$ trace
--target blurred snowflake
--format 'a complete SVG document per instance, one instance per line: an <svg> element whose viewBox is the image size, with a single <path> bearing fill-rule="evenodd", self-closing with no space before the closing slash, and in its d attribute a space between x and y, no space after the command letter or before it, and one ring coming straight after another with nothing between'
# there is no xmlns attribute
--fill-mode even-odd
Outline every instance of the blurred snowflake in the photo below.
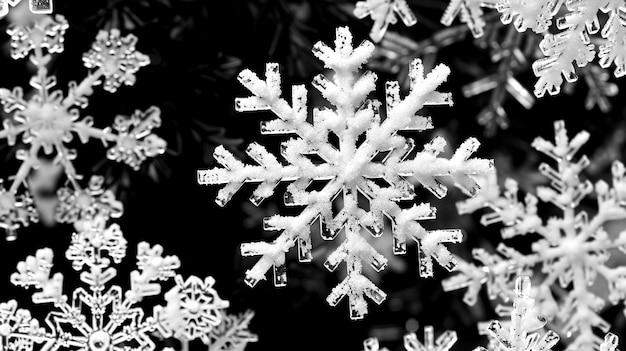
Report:
<svg viewBox="0 0 626 351"><path fill-rule="evenodd" d="M534 93L538 98L546 94L555 95L560 92L564 77L567 82L577 81L576 67L584 67L598 55L600 67L607 69L615 64L614 76L620 77L626 74L626 25L623 19L623 2L614 0L600 0L563 1L543 0L531 3L521 0L451 0L442 20L443 24L450 25L455 17L460 15L461 21L466 23L476 37L483 36L486 23L482 8L496 8L500 15L502 23L514 26L517 31L524 32L528 29L544 36L539 44L539 48L545 56L534 62L532 66L534 73L538 80L534 88ZM601 42L597 49L592 40L592 36L600 34ZM607 14L605 23L601 26L598 16L600 12Z"/></svg>
<svg viewBox="0 0 626 351"><path fill-rule="evenodd" d="M484 190L477 197L458 203L459 213L471 213L485 207L493 211L482 216L480 224L487 225L503 223L502 238L507 239L535 232L541 239L533 242L529 253L520 252L502 243L498 247L498 254L492 254L481 248L473 250L473 257L481 264L459 263L457 275L444 281L444 291L468 288L464 301L473 305L482 284L486 284L490 298L501 297L508 300L515 275L533 275L538 267L544 275L536 274L539 281L533 294L539 303L542 312L549 320L557 317L565 323L564 330L567 335L575 335L567 350L596 349L602 340L593 333L594 327L607 332L610 325L597 314L605 306L605 298L598 296L590 288L600 274L608 284L609 295L608 300L615 305L626 298L626 267L620 266L611 269L609 261L610 252L618 248L623 251L626 246L626 231L622 231L616 238L605 230L607 222L626 218L626 169L619 161L613 164L613 188L603 181L595 183L599 211L590 219L587 212L579 209L580 202L595 190L591 182L580 180L579 175L590 163L585 155L577 161L573 160L575 153L589 140L589 133L583 131L569 140L563 121L556 121L555 126L555 143L537 137L532 144L535 149L549 156L558 163L556 169L543 162L539 167L540 172L550 180L551 187L538 187L537 193L538 198L531 194L526 195L523 202L519 201L517 182L509 178L505 181L504 190L500 190L495 176L488 180ZM538 199L556 205L562 212L562 217L550 217L546 222L539 216Z"/></svg>
<svg viewBox="0 0 626 351"><path fill-rule="evenodd" d="M62 52L64 48L64 35L68 25L64 17L58 15L54 17L43 17L31 26L15 25L9 27L8 32L11 37L11 54L14 59L27 58L38 70L29 82L35 93L27 100L21 87L16 87L12 90L0 88L0 101L4 106L4 110L12 115L2 123L4 127L0 132L0 138L6 139L9 145L15 145L19 137L26 148L17 150L16 157L21 163L7 192L5 206L18 208L30 205L28 201L19 201L15 197L31 171L39 167L43 157L53 158L55 164L61 165L75 192L83 192L79 183L80 177L73 162L77 157L76 150L70 148L69 144L77 135L81 143L86 143L91 139L101 140L109 149L106 157L112 160L125 163L137 170L146 158L162 154L166 147L166 142L151 132L161 124L159 108L151 107L144 112L138 111L130 117L118 115L112 127L101 129L95 127L92 116L81 117L80 110L87 106L94 87L102 84L105 91L113 93L123 85L134 85L135 73L149 62L149 58L134 49L137 39L132 35L122 36L118 30L101 31L89 51L83 57L85 67L93 69L81 83L71 82L66 94L59 90L52 90L56 85L56 78L47 73L52 54ZM19 218L9 217L5 223L8 239L15 239L16 223L28 224L32 210L22 210Z"/></svg>

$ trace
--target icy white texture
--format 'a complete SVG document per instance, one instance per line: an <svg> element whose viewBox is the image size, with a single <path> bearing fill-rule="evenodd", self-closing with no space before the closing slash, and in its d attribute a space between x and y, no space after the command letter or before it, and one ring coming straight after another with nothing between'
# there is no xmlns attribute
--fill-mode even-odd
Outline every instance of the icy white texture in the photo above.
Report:
<svg viewBox="0 0 626 351"><path fill-rule="evenodd" d="M52 14L54 6L53 4L53 0L28 0L28 6L30 11L34 14ZM11 7L17 6L22 0L2 0L0 3L0 17L6 16L9 12Z"/></svg>
<svg viewBox="0 0 626 351"><path fill-rule="evenodd" d="M181 265L177 256L163 256L163 249L160 245L151 246L143 241L137 248L137 270L130 273L130 289L124 292L120 286L107 284L118 274L111 264L120 262L125 256L127 244L117 224L106 228L92 225L90 231L75 234L65 257L72 262L73 269L82 271L79 278L87 287L79 287L72 292L71 299L63 293L63 274L57 273L50 277L53 266L53 252L49 249L38 250L35 256L29 256L17 265L17 272L11 276L11 282L15 285L38 290L32 297L34 304L53 304L55 310L48 314L43 324L32 316L28 310L19 308L14 300L0 304L0 332L3 350L16 351L75 349L95 351L116 350L152 351L156 345L150 337L151 333L158 331L163 337L175 337L187 342L199 339L212 350L241 350L247 341L256 341L255 336L246 329L252 312L239 316L225 316L224 310L229 303L221 299L213 287L215 280L209 276L203 280L194 276L184 279L174 271ZM174 277L175 286L165 293L166 306L156 306L151 315L138 305L144 298L160 295L163 283Z"/></svg>
<svg viewBox="0 0 626 351"><path fill-rule="evenodd" d="M104 90L113 93L122 85L134 85L135 74L140 68L149 64L149 58L134 49L138 38L132 35L121 36L119 30L101 31L89 51L83 57L85 66L93 70L79 83L71 82L65 95L61 90L52 90L56 85L56 77L48 74L48 65L52 58L51 54L64 52L64 34L68 27L67 21L60 15L53 17L43 17L32 26L11 25L7 31L11 38L11 54L14 59L28 58L36 68L36 73L29 82L35 92L27 100L21 87L16 87L11 90L0 88L0 102L11 117L4 120L0 139L6 139L9 145L15 145L18 140L26 147L17 151L16 156L22 163L7 191L0 190L0 219L9 239L15 239L15 229L35 219L29 216L35 212L27 208L32 202L28 194L16 195L31 171L39 167L41 153L53 157L55 163L62 165L73 190L79 193L83 191L78 181L80 177L73 163L77 156L76 150L69 148L69 144L77 136L82 144L94 139L99 140L108 148L107 157L112 160L125 163L137 170L146 158L162 154L166 147L165 141L151 133L153 129L160 126L161 121L159 108L153 106L144 111L137 111L131 116L117 116L112 127L101 129L94 126L94 119L90 116L81 117L81 110L87 106L95 86L102 85Z"/></svg>
<svg viewBox="0 0 626 351"><path fill-rule="evenodd" d="M535 295L545 316L550 319L557 317L565 323L564 330L567 335L575 334L573 341L568 345L568 350L591 350L599 345L602 340L593 333L593 327L606 332L610 325L597 314L607 302L589 289L600 274L608 284L609 301L615 305L626 297L626 267L611 268L609 263L610 253L618 248L624 252L626 245L626 230L613 239L603 228L606 222L626 218L626 182L624 165L618 162L613 164L613 187L601 180L595 184L598 206L597 214L590 219L586 211L577 211L580 201L595 190L590 181L582 181L578 176L589 164L589 159L585 156L574 162L574 154L588 141L589 133L582 131L570 140L567 135L563 121L556 121L555 126L555 143L537 137L531 145L557 162L556 169L543 162L539 167L540 172L549 178L551 187L538 187L536 196L528 193L522 202L517 199L518 187L514 180L506 179L502 193L494 176L477 197L458 203L459 213L470 213L486 207L493 211L482 216L481 223L487 226L501 221L503 240L534 232L541 238L533 242L530 252L520 252L502 243L497 247L498 253L493 254L482 248L473 250L473 256L480 264L460 262L457 269L460 273L443 282L446 291L467 288L464 300L469 304L474 304L482 284L486 284L490 298L509 298L513 277L517 274L533 275L540 267L543 274L538 274ZM538 215L538 200L556 205L563 215L545 220Z"/></svg>
<svg viewBox="0 0 626 351"><path fill-rule="evenodd" d="M449 26L457 14L461 13L461 21L467 24L475 37L483 35L484 21L482 7L496 8L500 12L502 24L513 24L518 31L523 32L529 29L544 36L538 47L546 57L533 62L533 73L539 78L534 88L534 94L538 97L544 96L546 92L551 95L559 94L564 77L567 82L577 81L576 66L584 67L598 55L600 67L607 68L615 65L614 76L619 77L626 75L626 22L624 18L626 7L623 0L538 0L534 1L522 0L451 0L441 22ZM596 48L591 38L599 34L602 43ZM605 14L606 21L601 25L598 16L601 12Z"/></svg>
<svg viewBox="0 0 626 351"><path fill-rule="evenodd" d="M457 338L456 332L452 331L446 331L435 340L434 337L434 330L432 326L426 326L424 329L424 343L422 344L417 338L416 333L410 333L404 336L404 347L406 351L449 351L456 342ZM380 348L379 343L377 338L368 338L363 343L364 351L388 351L388 348Z"/></svg>
<svg viewBox="0 0 626 351"><path fill-rule="evenodd" d="M368 40L353 49L351 32L346 28L338 28L334 50L319 41L312 51L334 74L330 79L321 74L314 78L313 84L334 108L316 108L311 123L307 111L307 89L301 85L292 87L292 105L281 97L280 78L277 64L267 64L265 81L249 70L244 70L238 77L241 83L253 93L252 97L238 98L235 103L237 111L271 110L278 118L261 124L262 134L295 134L299 137L282 142L281 154L288 164L283 164L260 144L254 143L247 148L247 154L259 165L245 165L223 147L217 147L213 156L224 167L198 171L199 184L225 185L218 193L216 201L220 206L224 206L244 183L259 183L250 200L257 205L272 194L280 181L290 181L283 199L286 205L304 207L298 216L275 216L264 219L264 229L282 231L272 243L244 243L241 249L244 256L262 256L256 265L246 273L246 284L255 286L273 266L275 286L284 286L287 280L285 264L286 253L297 244L299 261L308 262L312 259L311 226L315 221L323 225L322 235L325 240L334 240L342 231L346 239L326 260L325 265L332 272L342 263L346 262L347 276L328 296L327 301L335 307L343 297L348 296L351 319L361 319L367 312L366 296L380 304L387 295L362 274L363 264L370 264L377 272L385 268L387 259L373 248L362 235L364 230L377 237L383 234L383 217L389 217L393 224L393 250L395 254L405 254L407 240L417 241L419 249L420 276L428 277L433 274L433 259L450 271L457 264L444 244L461 242L462 235L459 229L425 230L417 221L435 218L436 210L427 203L401 207L399 201L407 203L415 199L413 182L419 182L438 198L445 197L447 189L438 179L448 178L472 195L479 189L470 175L488 172L492 167L491 160L469 159L480 143L471 137L461 145L450 159L438 157L447 143L439 136L415 153L413 140L397 131L404 130L422 131L433 128L430 117L415 115L422 107L430 105L451 104L450 94L437 92L437 88L446 78L450 70L441 64L425 77L420 60L412 61L409 73L411 84L409 95L402 100L397 82L387 82L386 87L386 104L384 117L379 114L380 102L366 98L375 88L376 75L370 71L359 75L358 71L372 53L374 46ZM309 189L310 184L325 184L321 190ZM342 208L336 210L332 203L342 199ZM331 141L335 136L339 140L336 146ZM321 162L313 161L309 156L316 156Z"/></svg>
<svg viewBox="0 0 626 351"><path fill-rule="evenodd" d="M513 303L513 307L510 311L510 315L511 321L508 328L504 328L500 322L496 320L492 321L488 328L488 332L499 344L492 351L548 351L560 341L558 334L550 330L545 333L542 338L538 333L532 333L547 324L545 318L541 315L539 306L535 305L535 300L530 296L531 292L531 283L529 277L525 276L516 277L515 286L515 295ZM482 347L477 347L473 351L488 351Z"/></svg>
<svg viewBox="0 0 626 351"><path fill-rule="evenodd" d="M390 24L396 24L398 16L406 26L412 26L417 23L417 19L413 13L405 0L368 0L364 1L358 1L354 10L354 15L360 19L370 16L374 22L373 26L370 32L371 39L375 42L381 41L385 34Z"/></svg>

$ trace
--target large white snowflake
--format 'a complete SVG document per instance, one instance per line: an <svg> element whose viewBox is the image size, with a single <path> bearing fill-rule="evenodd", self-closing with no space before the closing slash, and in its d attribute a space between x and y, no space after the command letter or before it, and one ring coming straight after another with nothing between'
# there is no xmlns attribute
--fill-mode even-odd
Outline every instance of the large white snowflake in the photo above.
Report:
<svg viewBox="0 0 626 351"><path fill-rule="evenodd" d="M18 195L19 190L32 170L38 167L42 157L47 156L62 166L74 191L81 192L80 177L72 162L78 156L76 151L68 146L76 136L82 144L92 139L101 140L108 148L107 157L112 160L126 163L136 170L146 158L164 153L166 142L150 132L161 124L159 109L153 106L143 112L137 111L131 116L117 116L112 127L101 129L95 126L92 116L81 116L81 110L87 106L95 86L102 85L106 91L113 93L122 85L134 85L135 73L149 62L149 58L134 49L138 38L132 35L122 36L118 30L101 31L89 51L82 56L85 66L93 70L79 83L71 82L66 93L55 89L57 79L47 72L53 54L62 52L64 48L64 35L69 25L61 15L53 17L45 17L31 26L10 26L7 31L11 38L11 54L14 59L27 58L36 68L36 73L29 82L34 94L25 99L23 88L0 89L0 100L6 112L11 114L3 123L3 128L0 132L0 139L6 139L9 145L15 145L19 138L24 147L17 150L16 157L21 163L8 189L0 189L0 218L10 240L15 238L15 229L36 219L34 211L28 207L33 203L28 194Z"/></svg>
<svg viewBox="0 0 626 351"><path fill-rule="evenodd" d="M127 243L117 225L106 227L93 224L87 230L74 234L71 245L66 254L74 269L81 271L80 280L88 286L75 289L69 297L63 293L63 275L57 272L51 277L53 254L50 249L39 249L35 256L29 256L17 265L17 272L11 276L12 283L19 286L39 290L32 295L35 304L53 304L54 310L48 314L43 324L33 317L28 310L19 308L14 300L0 304L0 335L3 350L18 351L33 351L39 343L44 350L88 350L92 351L121 350L151 351L155 349L155 343L150 336L155 331L166 337L174 337L186 342L200 340L212 349L227 350L233 345L242 345L257 338L246 329L251 316L250 312L239 317L225 317L224 309L230 304L220 298L213 287L215 280L210 277L203 279L193 276L184 279L174 271L181 265L177 256L163 256L163 249L160 245L151 246L143 241L137 248L137 270L130 273L130 289L124 292L120 286L107 284L118 274L112 264L121 262L125 255ZM175 286L165 294L166 306L155 306L152 314L148 314L138 305L145 297L160 295L163 283L174 277Z"/></svg>
<svg viewBox="0 0 626 351"><path fill-rule="evenodd" d="M311 225L317 221L324 225L323 238L332 241L342 232L345 240L326 260L325 265L332 272L345 261L348 276L330 293L327 301L334 306L344 297L348 296L351 318L362 318L367 311L366 296L380 304L387 295L362 274L363 264L370 264L377 272L385 268L387 259L375 250L362 235L364 228L376 237L383 233L383 217L387 216L393 222L393 251L397 254L405 253L407 240L418 241L420 274L425 277L433 275L433 258L449 271L455 267L455 260L444 245L461 241L462 235L459 229L426 230L417 221L435 218L435 208L426 203L415 204L414 182L419 182L438 198L445 197L447 188L439 182L439 178L448 178L472 195L479 189L470 175L488 172L492 166L491 160L469 159L480 143L472 137L461 145L450 159L439 157L445 146L443 138L437 137L416 153L413 140L398 131L404 130L423 131L432 128L431 118L415 114L427 105L451 104L450 94L435 91L449 73L448 67L441 65L425 76L420 60L413 61L410 68L411 89L408 97L401 99L398 82L387 82L386 87L386 106L382 117L379 112L380 102L366 98L375 88L376 75L371 72L357 73L373 51L374 45L366 40L356 48L352 48L352 36L348 28L338 28L334 50L319 41L312 51L335 74L329 78L319 74L312 83L334 108L314 109L312 123L307 114L307 89L301 85L292 87L292 105L281 97L280 78L277 64L267 64L265 82L248 69L240 73L238 80L254 94L250 97L238 98L235 104L238 111L271 110L278 118L261 124L263 134L294 134L298 136L281 143L281 154L288 164L282 163L262 146L254 142L247 149L247 154L259 165L247 165L237 160L223 147L217 147L213 156L224 167L198 171L199 184L225 184L215 200L222 207L245 182L259 183L250 200L255 204L272 195L279 182L289 181L284 198L286 205L304 207L298 216L274 216L265 219L264 229L282 231L272 243L246 243L241 248L243 256L262 256L256 265L246 272L246 283L254 287L273 266L275 286L286 285L285 255L294 245L298 245L298 257L301 262L311 261ZM342 199L342 207L335 212L333 201ZM324 185L319 191L309 187L313 185Z"/></svg>
<svg viewBox="0 0 626 351"><path fill-rule="evenodd" d="M577 81L576 67L584 67L598 55L600 67L607 68L615 65L614 77L623 77L626 73L626 22L624 18L625 5L623 0L590 0L568 1L544 0L529 1L523 0L451 0L441 22L449 26L455 17L460 14L461 21L467 23L475 37L483 35L485 24L482 7L495 8L501 13L501 21L505 24L513 24L518 31L523 32L529 29L544 36L538 47L546 57L533 62L533 72L539 78L534 88L534 94L538 97L544 96L546 92L551 95L559 94L564 77L567 82ZM599 34L601 43L597 48L591 38ZM607 19L601 25L598 17ZM599 16L600 12L607 16Z"/></svg>
<svg viewBox="0 0 626 351"><path fill-rule="evenodd" d="M574 162L574 155L590 137L584 130L569 140L563 121L556 121L555 126L555 144L538 137L532 144L535 149L551 157L557 164L556 169L545 163L539 166L540 172L549 178L551 187L538 187L536 196L527 193L523 202L517 200L517 183L510 179L506 180L503 193L498 187L495 176L488 180L488 184L478 196L458 204L460 213L470 213L485 207L493 211L482 216L481 224L488 225L500 222L504 225L501 236L506 239L535 232L541 239L534 240L528 252L521 252L502 243L498 247L498 254L493 254L482 248L473 250L473 257L478 261L478 265L462 262L456 268L460 273L444 282L444 290L468 288L464 300L470 304L474 303L482 284L486 284L490 298L510 298L512 282L516 274L536 275L539 282L534 293L544 315L550 319L558 317L565 323L564 330L567 335L576 334L568 350L590 350L600 344L601 340L592 330L598 328L605 332L611 327L597 313L605 304L605 299L589 290L599 274L607 281L609 292L608 300L615 305L626 297L626 267L611 268L609 263L610 251L626 248L626 230L614 237L603 229L606 222L626 218L626 182L624 166L617 161L613 166L613 188L602 180L595 184L598 206L597 214L590 219L586 211L578 210L581 200L594 191L594 186L588 181L582 181L579 176L590 163L586 155ZM555 204L562 213L561 217L551 217L544 221L538 212L538 199L544 202ZM536 274L536 268L541 268L542 274Z"/></svg>

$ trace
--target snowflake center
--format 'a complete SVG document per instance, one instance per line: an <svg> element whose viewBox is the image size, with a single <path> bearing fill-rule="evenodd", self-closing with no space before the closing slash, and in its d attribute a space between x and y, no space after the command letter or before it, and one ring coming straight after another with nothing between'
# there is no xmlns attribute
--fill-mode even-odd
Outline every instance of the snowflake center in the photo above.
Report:
<svg viewBox="0 0 626 351"><path fill-rule="evenodd" d="M119 68L118 62L115 56L113 55L107 54L103 54L103 61L102 68L106 76L109 76L115 73Z"/></svg>
<svg viewBox="0 0 626 351"><path fill-rule="evenodd" d="M120 149L125 150L129 152L133 150L134 150L137 145L137 141L136 138L129 136L121 136L118 141L118 145Z"/></svg>
<svg viewBox="0 0 626 351"><path fill-rule="evenodd" d="M89 340L89 349L92 351L101 351L108 350L111 343L111 339L110 335L106 332L102 330L99 330L90 335Z"/></svg>
<svg viewBox="0 0 626 351"><path fill-rule="evenodd" d="M191 300L186 303L186 307L188 311L192 314L198 314L201 310L201 306L199 302L195 300Z"/></svg>
<svg viewBox="0 0 626 351"><path fill-rule="evenodd" d="M1 194L0 195L0 212L10 211L15 205L15 198L12 193L8 192L7 193Z"/></svg>

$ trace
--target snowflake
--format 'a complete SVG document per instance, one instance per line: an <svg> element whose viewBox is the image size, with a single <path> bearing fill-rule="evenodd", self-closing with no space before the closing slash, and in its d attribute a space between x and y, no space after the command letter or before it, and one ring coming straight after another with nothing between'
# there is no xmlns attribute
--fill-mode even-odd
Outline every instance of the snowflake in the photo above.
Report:
<svg viewBox="0 0 626 351"><path fill-rule="evenodd" d="M406 0L368 0L364 1L358 1L354 10L354 15L360 19L370 16L374 22L370 35L371 39L375 42L380 42L384 36L389 25L397 23L397 16L401 19L406 26L412 26L417 23L417 19L406 2Z"/></svg>
<svg viewBox="0 0 626 351"><path fill-rule="evenodd" d="M57 273L50 277L53 266L53 252L49 249L42 249L17 265L17 272L11 276L12 283L18 286L37 289L32 298L35 304L52 303L55 309L46 316L45 327L26 310L18 308L14 300L0 304L0 328L4 350L31 351L40 343L45 350L71 349L96 351L101 350L155 350L155 343L150 337L151 332L159 332L166 337L173 336L186 341L201 340L212 349L214 343L223 349L225 344L241 344L253 340L252 335L246 330L251 314L245 319L231 319L224 325L226 319L224 309L230 304L220 298L213 287L215 281L210 276L203 280L194 276L184 279L174 271L181 265L177 256L163 256L163 249L160 245L151 246L143 241L137 248L137 270L130 273L130 289L124 292L120 286L107 284L118 274L112 263L118 263L125 257L126 243L118 226L114 224L108 228L91 228L90 232L78 233L73 236L71 245L66 254L74 269L82 271L79 278L88 288L79 287L72 292L70 303L68 296L63 293L63 274ZM155 306L152 315L148 315L138 304L145 298L160 295L162 284L174 277L175 286L165 294L166 306Z"/></svg>
<svg viewBox="0 0 626 351"><path fill-rule="evenodd" d="M58 190L57 195L59 202L56 208L56 218L59 223L72 223L78 232L82 231L85 227L93 223L107 223L110 218L119 218L123 213L123 204L115 198L113 191L103 189L104 177L100 176L91 176L87 188L83 188L72 189L68 187L64 187Z"/></svg>
<svg viewBox="0 0 626 351"><path fill-rule="evenodd" d="M469 304L473 304L482 285L486 283L490 298L501 297L508 300L513 277L517 274L531 275L539 266L544 274L534 293L541 306L542 312L550 319L557 317L565 322L564 330L568 336L578 331L568 350L597 348L601 340L593 334L592 328L598 328L606 332L610 325L597 314L605 304L605 300L588 289L600 274L608 283L609 301L615 305L626 296L626 267L609 268L608 263L611 250L618 248L623 251L626 247L626 230L614 238L603 229L606 222L626 218L626 171L623 165L617 161L613 166L613 188L602 180L595 184L598 206L598 213L591 220L586 211L577 211L580 202L595 189L589 181L580 180L579 175L590 163L585 155L577 161L573 160L575 154L588 140L589 134L583 131L569 141L563 121L556 121L555 126L556 137L554 144L539 137L531 144L534 148L555 160L559 166L555 169L543 162L539 167L540 172L551 180L551 187L538 187L537 193L538 198L531 194L526 195L523 202L518 200L518 183L511 179L505 180L503 192L498 188L495 176L488 180L488 184L478 197L459 203L459 213L470 213L486 207L493 211L482 216L481 221L483 225L503 223L502 238L507 239L534 232L542 239L534 241L528 253L520 252L502 243L497 248L499 254L492 254L483 249L474 249L473 256L480 264L461 262L456 269L461 273L443 282L445 291L468 288L464 300ZM545 221L539 216L538 205L539 200L554 204L562 213L562 217L552 217ZM559 286L567 291L559 291ZM554 295L563 297L558 300Z"/></svg>
<svg viewBox="0 0 626 351"><path fill-rule="evenodd" d="M536 330L541 328L546 324L546 320L540 313L540 307L535 305L535 300L530 296L531 292L531 283L529 277L525 276L518 276L515 282L515 295L512 309L508 311L511 321L508 328L504 328L500 322L496 320L492 321L488 327L488 331L491 337L495 339L500 345L493 349L504 351L522 351L549 350L558 343L559 339L558 334L551 330L545 333L541 339L539 333L532 333ZM488 351L482 347L476 347L474 351Z"/></svg>
<svg viewBox="0 0 626 351"><path fill-rule="evenodd" d="M404 336L404 347L406 351L449 351L456 342L457 338L456 332L452 331L446 331L435 340L434 337L434 330L432 326L426 326L424 329L424 338L425 344L422 344L417 338L416 333L410 333ZM379 343L377 338L369 338L363 342L364 351L388 351L388 348L380 348Z"/></svg>
<svg viewBox="0 0 626 351"><path fill-rule="evenodd" d="M209 339L210 351L242 351L249 342L256 342L258 339L257 335L251 333L248 329L249 324L254 315L253 311L249 310L239 315L226 315L221 323L214 327L212 331L207 336Z"/></svg>
<svg viewBox="0 0 626 351"><path fill-rule="evenodd" d="M37 68L36 74L29 82L35 93L26 100L22 88L16 87L12 90L0 89L0 101L11 117L4 121L0 137L6 139L9 145L14 145L19 137L26 148L17 151L17 157L21 164L7 192L15 196L31 171L39 166L43 154L54 158L54 162L62 166L75 194L64 193L63 201L72 196L81 197L88 191L82 189L78 181L80 177L72 163L77 156L76 150L69 148L69 144L76 135L83 144L92 139L99 139L106 145L112 144L107 153L109 159L127 164L136 170L147 157L152 157L164 152L166 145L162 139L150 132L160 125L160 110L153 106L142 112L138 111L130 117L118 116L112 128L96 129L92 116L82 117L80 111L87 106L94 87L103 83L105 91L115 92L121 84L132 85L135 81L135 74L139 68L149 63L149 58L135 50L136 38L132 35L121 37L118 30L100 31L91 50L82 57L86 67L94 69L81 83L71 82L66 95L60 90L52 90L56 84L56 78L48 74L48 65L52 58L50 54L63 52L64 35L68 25L64 17L58 15L53 17L44 17L32 26L11 26L8 30L11 40L11 54L14 59L28 58ZM18 219L11 217L2 224L13 231L18 223L26 224L29 220L28 211L23 211L23 207L14 211L23 214ZM64 213L59 216L72 221L73 214ZM7 235L14 239L14 231ZM13 201L16 206L21 202ZM67 208L59 211L66 212Z"/></svg>
<svg viewBox="0 0 626 351"><path fill-rule="evenodd" d="M614 76L618 78L626 74L626 24L623 19L624 3L620 0L592 0L570 1L542 0L535 1L517 0L452 0L442 18L442 23L450 25L457 14L461 13L461 21L467 23L475 37L483 35L485 23L481 7L496 8L501 15L500 20L505 24L513 24L518 31L523 32L529 29L544 36L539 45L540 50L546 57L539 59L532 64L533 71L538 80L534 88L534 93L538 98L546 94L555 95L560 92L564 77L567 82L575 82L578 78L575 67L585 67L597 54L601 68L608 68L615 64ZM602 41L597 50L590 37L599 33ZM597 15L601 12L606 13L606 20L602 26Z"/></svg>
<svg viewBox="0 0 626 351"><path fill-rule="evenodd" d="M387 260L362 237L362 229L367 229L375 238L383 234L383 216L390 217L393 223L393 252L404 255L408 238L418 242L421 277L433 275L433 258L449 271L455 267L455 260L443 244L460 242L463 234L456 229L426 231L417 221L435 218L436 210L427 203L416 204L406 209L397 203L415 199L412 181L417 181L439 198L446 196L446 187L439 182L439 178L448 177L471 194L475 194L478 187L470 176L489 171L493 164L490 160L468 159L480 144L475 138L468 139L450 159L438 157L445 145L443 138L437 137L411 157L414 144L412 139L396 133L401 130L424 130L432 128L431 118L415 115L425 105L451 104L450 94L434 91L446 78L450 70L441 64L425 77L420 60L413 61L410 71L411 91L405 99L400 99L398 82L387 82L386 118L382 119L378 112L379 102L366 97L375 87L376 74L368 71L359 77L356 73L372 53L374 46L366 41L356 48L352 48L352 36L348 28L338 28L334 50L320 42L315 45L312 52L336 73L331 80L322 75L315 77L313 84L336 109L315 109L312 124L307 119L307 90L303 85L292 88L292 106L281 97L280 78L277 64L267 64L265 82L247 69L240 73L239 80L255 96L237 99L235 104L238 111L271 110L280 118L261 124L263 134L296 134L301 138L292 138L282 144L281 153L288 164L284 165L261 145L253 142L246 151L259 165L245 165L222 147L217 147L213 156L224 167L198 171L199 184L224 184L215 201L222 207L245 182L261 183L252 194L251 201L257 205L271 195L279 182L290 181L284 197L285 205L305 207L297 216L275 216L264 219L264 228L283 232L271 243L245 243L241 249L244 256L262 256L257 264L246 272L246 284L253 286L265 278L266 272L274 266L274 285L286 285L285 255L297 243L299 261L308 263L312 257L310 226L318 220L324 225L323 238L333 240L342 232L346 240L326 259L325 266L333 272L342 262L346 262L347 276L330 294L327 300L334 307L343 297L348 296L351 318L361 319L367 311L366 296L380 304L387 295L362 274L363 264L370 264L377 272L385 268ZM333 200L343 200L343 207L335 214L333 210ZM326 183L321 190L308 189L315 182ZM313 155L322 158L322 163L309 159ZM338 148L330 140L338 136ZM361 197L368 199L366 205Z"/></svg>
<svg viewBox="0 0 626 351"><path fill-rule="evenodd" d="M34 14L53 14L53 0L28 0L30 12ZM22 0L4 0L0 2L0 17L3 17L9 14L10 7L14 7L18 5Z"/></svg>

